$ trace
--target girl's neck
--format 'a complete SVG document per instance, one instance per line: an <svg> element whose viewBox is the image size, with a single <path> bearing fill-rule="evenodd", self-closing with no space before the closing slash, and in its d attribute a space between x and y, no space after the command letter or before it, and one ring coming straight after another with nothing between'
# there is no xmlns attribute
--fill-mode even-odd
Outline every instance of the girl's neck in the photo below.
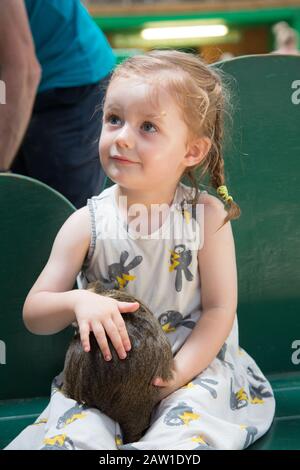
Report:
<svg viewBox="0 0 300 470"><path fill-rule="evenodd" d="M169 212L166 208L166 206L171 206L175 196L176 190L176 185L173 189L171 188L165 189L159 193L155 190L149 192L129 190L127 188L123 188L118 185L116 189L116 202L119 208L119 211L123 219L125 219L127 224L127 231L130 224L136 220L137 215L135 209L131 215L130 213L130 209L133 204L139 204L143 206L142 213L138 208L138 215L140 222L143 222L143 227L139 226L140 235L149 235L159 229L166 219ZM126 202L121 198L126 197Z"/></svg>
<svg viewBox="0 0 300 470"><path fill-rule="evenodd" d="M167 187L159 192L155 187L152 191L148 192L124 188L118 185L116 193L117 200L117 204L119 197L126 197L126 204L128 209L134 204L141 204L145 206L149 212L151 205L156 204L167 204L171 206L176 192L177 184L173 188Z"/></svg>

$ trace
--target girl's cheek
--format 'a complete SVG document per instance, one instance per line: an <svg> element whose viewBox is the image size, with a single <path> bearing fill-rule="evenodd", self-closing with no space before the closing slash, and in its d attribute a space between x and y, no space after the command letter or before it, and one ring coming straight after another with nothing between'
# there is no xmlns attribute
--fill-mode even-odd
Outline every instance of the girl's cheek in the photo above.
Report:
<svg viewBox="0 0 300 470"><path fill-rule="evenodd" d="M99 145L99 149L100 153L104 153L106 152L108 148L108 144L107 140L104 136L100 138Z"/></svg>

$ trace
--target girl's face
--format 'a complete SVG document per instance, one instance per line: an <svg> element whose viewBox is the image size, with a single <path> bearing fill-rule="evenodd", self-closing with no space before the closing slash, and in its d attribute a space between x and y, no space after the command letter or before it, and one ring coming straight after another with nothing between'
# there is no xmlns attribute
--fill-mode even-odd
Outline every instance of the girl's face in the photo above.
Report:
<svg viewBox="0 0 300 470"><path fill-rule="evenodd" d="M103 115L103 124L99 147L102 166L110 179L127 189L135 189L152 190L156 187L159 191L159 185L174 187L186 167L185 158L187 151L188 129L181 115L181 111L175 101L163 87L155 87L155 96L153 92L153 86L144 79L132 78L116 78L108 88Z"/></svg>

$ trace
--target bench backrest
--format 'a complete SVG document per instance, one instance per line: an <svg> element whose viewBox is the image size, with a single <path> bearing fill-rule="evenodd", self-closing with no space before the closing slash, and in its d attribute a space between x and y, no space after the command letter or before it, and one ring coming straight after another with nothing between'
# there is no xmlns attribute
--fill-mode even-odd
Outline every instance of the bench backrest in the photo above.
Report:
<svg viewBox="0 0 300 470"><path fill-rule="evenodd" d="M242 210L242 214L239 220L232 223L236 244L239 284L239 304L238 309L240 329L240 342L253 356L267 373L296 372L300 367L292 362L293 342L300 338L300 222L299 211L300 189L299 183L300 161L300 57L271 55L245 56L215 65L234 78L232 83L234 111L233 120L233 138L231 144L227 145L225 156L228 189L236 199Z"/></svg>
<svg viewBox="0 0 300 470"><path fill-rule="evenodd" d="M66 349L70 336L70 330L66 329L61 333L51 336L36 336L26 330L22 318L22 307L27 294L46 263L49 256L54 239L59 229L67 218L75 209L64 197L44 184L30 178L9 174L1 174L0 179L0 329L0 399L40 396L49 394L51 381L55 375L61 370Z"/></svg>

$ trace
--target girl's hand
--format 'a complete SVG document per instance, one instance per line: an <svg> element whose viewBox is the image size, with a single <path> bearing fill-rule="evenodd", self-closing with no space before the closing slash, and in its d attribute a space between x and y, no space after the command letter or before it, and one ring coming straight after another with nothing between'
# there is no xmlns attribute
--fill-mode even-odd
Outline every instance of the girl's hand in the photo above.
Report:
<svg viewBox="0 0 300 470"><path fill-rule="evenodd" d="M74 309L79 329L82 345L85 352L90 352L89 333L93 331L105 360L111 360L111 355L106 334L108 335L113 345L117 352L120 359L125 359L127 355L126 352L130 350L131 346L127 330L123 319L121 313L128 313L136 311L139 306L139 302L123 302L88 291L80 290L75 302Z"/></svg>

